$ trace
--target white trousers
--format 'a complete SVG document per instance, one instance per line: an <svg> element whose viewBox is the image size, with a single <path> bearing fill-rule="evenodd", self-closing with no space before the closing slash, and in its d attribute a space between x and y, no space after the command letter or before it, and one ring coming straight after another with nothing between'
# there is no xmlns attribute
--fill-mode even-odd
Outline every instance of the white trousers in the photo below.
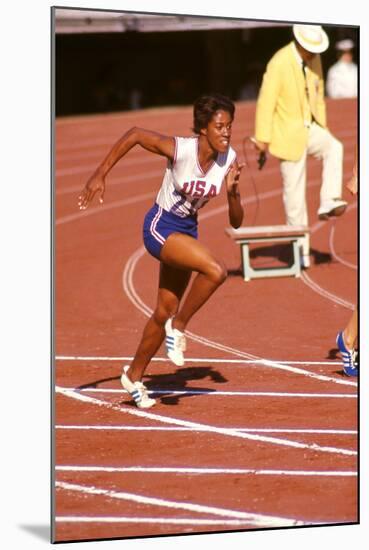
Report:
<svg viewBox="0 0 369 550"><path fill-rule="evenodd" d="M280 167L283 184L283 199L286 216L286 223L290 225L299 225L308 226L308 216L306 200L306 172L307 156L310 155L322 161L322 183L320 191L320 204L322 205L325 201L341 197L342 193L343 155L343 145L328 130L323 128L316 123L312 123L309 130L308 142L307 147L303 155L299 161L291 161L281 160ZM308 236L303 245L303 254L309 254L310 244Z"/></svg>

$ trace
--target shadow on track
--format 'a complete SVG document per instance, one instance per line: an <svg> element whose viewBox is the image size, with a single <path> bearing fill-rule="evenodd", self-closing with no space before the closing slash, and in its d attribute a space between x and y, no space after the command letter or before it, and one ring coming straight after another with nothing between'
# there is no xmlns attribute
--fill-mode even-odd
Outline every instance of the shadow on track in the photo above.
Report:
<svg viewBox="0 0 369 550"><path fill-rule="evenodd" d="M159 399L163 404L170 405L176 405L181 399L203 394L217 392L214 388L188 386L189 382L196 380L203 380L208 379L215 383L225 383L228 381L220 372L209 365L210 366L190 367L186 367L178 368L175 372L162 374L146 374L143 381L153 397ZM76 390L83 391L81 390L97 389L107 383L121 380L119 375L115 377L110 377L92 381L77 387ZM132 400L125 400L120 404L132 404ZM186 392L177 394L172 392Z"/></svg>

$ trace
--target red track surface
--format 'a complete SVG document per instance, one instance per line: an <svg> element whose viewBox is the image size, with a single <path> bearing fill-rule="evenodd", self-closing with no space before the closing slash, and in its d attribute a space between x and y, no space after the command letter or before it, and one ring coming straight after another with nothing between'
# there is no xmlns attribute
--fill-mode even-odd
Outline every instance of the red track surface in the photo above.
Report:
<svg viewBox="0 0 369 550"><path fill-rule="evenodd" d="M335 222L317 222L320 163L311 159L309 166L308 204L312 234L313 265L303 277L242 281L238 247L223 233L227 223L225 196L211 202L200 214L200 239L225 259L231 276L191 322L186 366L178 369L166 361L163 349L148 369L145 384L157 394L158 404L147 413L134 408L119 384L122 358L133 356L149 311L154 307L159 264L141 249L141 226L144 214L153 201L160 184L164 160L136 148L109 175L104 207L95 204L83 213L77 209L77 196L85 181L116 139L133 124L173 135L190 135L191 108L170 109L56 120L56 323L55 508L57 541L251 529L299 524L357 523L357 382L343 376L336 352L335 335L346 324L357 297L357 201L344 191L350 209ZM255 158L249 153L260 202L258 210L249 172L245 168L241 181L247 224L268 225L284 223L278 162L271 157L262 172L257 172ZM356 103L350 99L328 103L330 128L345 145L344 173L346 181L351 171L357 135ZM254 103L238 103L232 143L242 158L242 138L253 133ZM271 262L276 251L264 247L254 262Z"/></svg>

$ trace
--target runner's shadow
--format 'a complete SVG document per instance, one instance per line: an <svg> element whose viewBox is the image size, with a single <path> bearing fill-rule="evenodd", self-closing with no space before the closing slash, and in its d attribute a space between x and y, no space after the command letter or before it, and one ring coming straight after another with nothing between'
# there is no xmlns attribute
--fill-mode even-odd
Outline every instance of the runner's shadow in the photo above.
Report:
<svg viewBox="0 0 369 550"><path fill-rule="evenodd" d="M199 367L187 367L177 369L174 373L146 375L143 380L145 385L150 392L150 395L165 404L170 405L178 404L179 400L183 398L196 396L197 392L206 393L212 393L216 391L214 388L192 387L188 388L188 383L193 380L201 380L209 378L212 382L219 383L226 383L228 380L218 371L211 366L203 366ZM97 389L103 384L107 382L120 381L120 375L118 376L105 378L97 380L81 385L75 389L79 390ZM132 404L132 400L128 399L120 403L122 404ZM185 393L174 394L173 391Z"/></svg>
<svg viewBox="0 0 369 550"><path fill-rule="evenodd" d="M147 376L148 382L145 381L145 385L153 392L152 396L160 399L161 403L168 405L176 405L182 398L193 397L199 394L215 393L216 389L212 388L188 386L189 382L195 380L203 380L209 378L212 382L219 383L226 383L228 380L218 371L211 366L203 366L201 367L187 367L177 369L174 373L164 374L154 374ZM178 394L173 394L174 390L176 392L185 392Z"/></svg>
<svg viewBox="0 0 369 550"><path fill-rule="evenodd" d="M341 360L341 357L338 348L331 348L328 353L326 358L328 359L337 360ZM339 370L334 371L334 373L342 376L346 378L347 378L346 374L345 374L343 369L339 369ZM357 354L355 363L359 364L359 358Z"/></svg>
<svg viewBox="0 0 369 550"><path fill-rule="evenodd" d="M76 390L96 389L102 384L106 382L116 381L116 380L120 381L120 376L116 376L114 377L104 378L78 386L77 385Z"/></svg>
<svg viewBox="0 0 369 550"><path fill-rule="evenodd" d="M336 360L340 358L339 353L339 352L338 348L331 348L328 353L327 357L325 358L329 359Z"/></svg>
<svg viewBox="0 0 369 550"><path fill-rule="evenodd" d="M338 348L331 348L328 352L326 359L334 360L338 360L340 359L339 352ZM334 373L335 374L342 376L346 376L342 368L338 370L335 370Z"/></svg>

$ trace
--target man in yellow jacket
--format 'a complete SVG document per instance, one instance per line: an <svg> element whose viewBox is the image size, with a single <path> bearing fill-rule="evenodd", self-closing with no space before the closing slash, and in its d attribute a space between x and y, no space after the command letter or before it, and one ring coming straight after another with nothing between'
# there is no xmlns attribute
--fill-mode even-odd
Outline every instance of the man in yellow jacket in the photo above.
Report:
<svg viewBox="0 0 369 550"><path fill-rule="evenodd" d="M328 130L326 124L326 112L324 96L324 86L320 54L328 48L329 42L327 35L320 25L293 25L294 40L276 53L268 63L257 102L254 143L259 151L268 151L279 159L283 185L283 198L287 221L291 225L308 225L308 219L306 201L306 165L307 155L311 155L323 161L322 182L318 215L321 220L340 215L346 210L347 203L341 199L342 189L343 145ZM310 266L309 251L309 238L305 239L302 252L302 265L306 268Z"/></svg>

